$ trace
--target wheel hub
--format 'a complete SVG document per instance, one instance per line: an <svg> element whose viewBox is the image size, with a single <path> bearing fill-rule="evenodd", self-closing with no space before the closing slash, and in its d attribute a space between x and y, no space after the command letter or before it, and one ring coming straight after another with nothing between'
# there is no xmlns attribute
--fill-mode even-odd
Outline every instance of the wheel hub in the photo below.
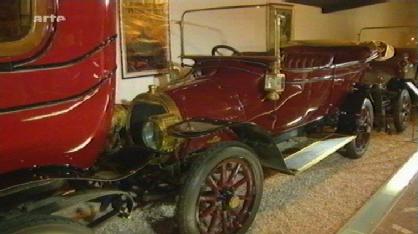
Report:
<svg viewBox="0 0 418 234"><path fill-rule="evenodd" d="M233 190L231 188L227 188L220 192L218 199L220 202L221 200L224 210L232 209L236 209L237 208L241 205L241 201L242 201L239 197L235 195Z"/></svg>
<svg viewBox="0 0 418 234"><path fill-rule="evenodd" d="M241 204L241 199L239 197L235 196L234 196L230 198L228 202L228 206L230 209L234 209L238 208Z"/></svg>

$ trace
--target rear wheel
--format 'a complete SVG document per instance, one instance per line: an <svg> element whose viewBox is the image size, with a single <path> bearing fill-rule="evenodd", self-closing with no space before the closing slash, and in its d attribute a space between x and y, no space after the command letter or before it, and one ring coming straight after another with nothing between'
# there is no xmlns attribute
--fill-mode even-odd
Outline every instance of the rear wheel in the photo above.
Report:
<svg viewBox="0 0 418 234"><path fill-rule="evenodd" d="M406 89L402 89L394 103L393 108L393 112L394 124L397 131L400 132L404 131L407 128L409 119L410 119L412 102L409 93Z"/></svg>
<svg viewBox="0 0 418 234"><path fill-rule="evenodd" d="M358 158L362 157L367 150L369 143L373 126L373 122L374 118L373 108L372 104L370 100L366 98L363 103L361 110L357 118L356 123L356 139L351 142L345 146L345 150L344 155L349 158Z"/></svg>
<svg viewBox="0 0 418 234"><path fill-rule="evenodd" d="M0 232L3 234L93 234L92 230L74 221L62 217L46 215L30 215L26 216L23 216L8 220L3 221L0 225Z"/></svg>
<svg viewBox="0 0 418 234"><path fill-rule="evenodd" d="M177 216L179 225L180 233L190 234L203 233L245 233L251 225L256 215L262 195L263 175L262 168L255 154L243 145L237 143L235 144L222 144L209 151L204 155L199 158L193 163L179 198L177 206Z"/></svg>

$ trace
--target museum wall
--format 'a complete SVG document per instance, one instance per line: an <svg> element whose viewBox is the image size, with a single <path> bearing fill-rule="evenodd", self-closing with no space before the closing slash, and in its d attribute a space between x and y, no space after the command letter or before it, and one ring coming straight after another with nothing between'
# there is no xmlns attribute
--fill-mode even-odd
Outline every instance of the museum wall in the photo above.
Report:
<svg viewBox="0 0 418 234"><path fill-rule="evenodd" d="M298 40L332 39L337 40L357 40L357 34L362 27L369 26L398 25L416 25L416 2L412 0L395 0L387 3L379 4L343 11L323 15L320 8L302 5L294 4L293 39ZM192 26L186 28L186 52L198 54L208 54L214 42L225 43L241 49L250 50L262 49L265 44L265 32L264 17L261 10L258 15L253 13L238 14L234 13L232 17L218 12L215 18L208 13L196 15L196 18L187 18L191 21L198 25ZM184 11L190 9L249 4L262 4L267 0L170 0L170 27L172 59L175 63L179 63L180 47L180 38L179 27L177 23ZM130 100L139 93L147 91L148 85L155 83L156 77L145 77L134 79L123 80L119 77L117 96L117 102ZM284 3L280 0L268 1L266 2ZM206 24L211 26L209 28L201 27Z"/></svg>
<svg viewBox="0 0 418 234"><path fill-rule="evenodd" d="M402 25L415 25L416 13L416 1L410 0L397 0L386 3L379 4L326 14L323 15L320 8L296 4L292 4L294 7L294 16L293 39L298 40L312 40L323 39L346 40L357 40L357 35L360 29L367 26ZM188 9L224 6L238 4L252 4L265 3L265 0L252 1L222 0L175 0L171 2L170 12L172 23L179 19L184 11ZM175 58L180 54L178 25L171 25L172 54ZM244 24L234 15L230 18L237 27L235 34L241 37L242 44L249 44L243 37L245 34L240 26ZM200 40L191 40L187 41L191 49L195 49L197 53L201 52L200 48L203 47L205 42L195 35ZM226 27L231 22L225 23L220 22L217 31L228 30L228 34L233 33L230 27ZM208 13L206 15L199 13L203 21L208 21L211 26L215 23ZM263 36L265 28L259 27L260 38L264 38ZM279 3L284 3L284 0L268 1L266 2ZM242 17L254 19L247 15ZM189 36L193 37L189 32Z"/></svg>
<svg viewBox="0 0 418 234"><path fill-rule="evenodd" d="M295 5L295 40L312 39L330 39L356 41L360 29L364 27L377 26L417 25L417 2L414 0L393 0L386 3L371 5L353 9L326 14L322 14L319 8L300 5ZM271 1L274 2L282 2L280 1Z"/></svg>
<svg viewBox="0 0 418 234"><path fill-rule="evenodd" d="M243 51L248 51L252 48L262 48L258 45L265 45L265 18L264 11L260 9L259 18L254 14L255 10L249 15L250 9L240 16L233 12L236 10L230 10L231 16L227 17L219 13L210 12L202 13L195 13L196 17L189 17L186 19L192 23L201 25L206 24L214 31L217 30L219 35L218 42L227 42L231 45L239 49L246 49ZM294 20L293 37L298 40L307 39L333 38L340 39L346 38L350 35L340 26L345 23L344 16L336 14L322 15L320 8L300 5L294 5ZM229 0L225 1L217 0L202 0L198 1L182 0L175 0L171 2L171 18L174 20L180 19L183 12L188 9L225 6L237 4L259 4L266 3L266 0L250 1L245 1ZM186 26L185 35L186 52L198 54L207 53L209 49L214 43L213 38L201 34L197 27ZM172 25L171 35L173 59L176 59L180 53L180 39L178 25ZM220 21L221 18L229 19L229 22ZM284 3L281 1L273 1L276 3ZM226 37L228 35L229 38L221 38L222 36ZM230 36L235 34L235 39ZM252 44L247 40L252 40Z"/></svg>
<svg viewBox="0 0 418 234"><path fill-rule="evenodd" d="M361 28L365 27L376 26L392 26L407 25L412 26L417 25L417 1L413 0L393 0L386 3L367 6L359 8L352 9L341 12L343 16L351 20L347 20L347 30L349 33L346 38L350 40L357 40L357 35Z"/></svg>
<svg viewBox="0 0 418 234"><path fill-rule="evenodd" d="M257 4L265 3L265 0L170 0L170 22L171 44L172 57L175 63L179 63L180 48L179 31L179 27L177 23L184 11L189 9L215 7L228 5L249 4ZM150 84L153 84L158 80L154 77L144 77L132 79L123 79L118 71L119 76L117 84L116 99L118 103L131 100L139 93L146 92ZM188 44L189 48L194 48L195 52L203 51L207 51L206 48L208 48L207 38L197 33L188 39ZM239 28L233 33L227 33L230 35L234 35L239 38L235 39L230 37L229 41L235 41L238 43L243 40L238 40L242 33L239 32L243 29ZM218 32L222 25L222 22L218 21L220 25L216 26ZM260 32L265 33L265 28L258 28ZM224 18L227 18L226 14ZM234 24L230 24L231 27ZM253 37L255 40L257 37Z"/></svg>

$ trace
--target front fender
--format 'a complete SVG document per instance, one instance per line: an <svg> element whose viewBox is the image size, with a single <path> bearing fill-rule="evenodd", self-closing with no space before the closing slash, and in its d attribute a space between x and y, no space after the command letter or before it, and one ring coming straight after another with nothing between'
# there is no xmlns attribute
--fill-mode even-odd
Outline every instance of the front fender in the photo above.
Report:
<svg viewBox="0 0 418 234"><path fill-rule="evenodd" d="M285 163L284 158L281 152L275 143L271 134L266 131L258 126L254 124L250 123L242 123L242 124L231 126L231 128L237 135L241 141L251 147L257 154L262 165L265 167L271 168L287 174L293 174L291 170L288 169Z"/></svg>
<svg viewBox="0 0 418 234"><path fill-rule="evenodd" d="M353 92L349 93L345 100L345 101L341 107L340 112L337 132L347 134L351 134L356 131L356 126L357 126L356 122L357 116L361 111L362 106L366 98L368 98L372 101L373 107L375 100L371 96L371 92L370 87L365 85L363 86L357 86Z"/></svg>
<svg viewBox="0 0 418 234"><path fill-rule="evenodd" d="M407 87L406 82L410 80L401 79L397 78L391 78L386 85L387 89L391 91L398 91L402 89L406 89Z"/></svg>
<svg viewBox="0 0 418 234"><path fill-rule="evenodd" d="M408 91L414 103L416 103L418 99L418 95L415 89L416 88L411 88L407 83L416 87L417 87L417 84L415 80L409 79L392 78L387 84L387 90L395 94L393 94L393 98L398 98L402 90L405 89Z"/></svg>
<svg viewBox="0 0 418 234"><path fill-rule="evenodd" d="M262 165L265 167L271 168L287 174L292 174L292 171L289 170L286 165L282 154L277 146L270 133L253 123L241 122L231 122L206 119L195 119L193 120L188 120L174 126L170 129L170 133L177 137L188 139L202 137L226 130L230 130L237 136L238 140L252 148L257 154ZM207 128L197 130L195 126L199 126L206 125ZM190 126L191 131L187 131L187 126Z"/></svg>

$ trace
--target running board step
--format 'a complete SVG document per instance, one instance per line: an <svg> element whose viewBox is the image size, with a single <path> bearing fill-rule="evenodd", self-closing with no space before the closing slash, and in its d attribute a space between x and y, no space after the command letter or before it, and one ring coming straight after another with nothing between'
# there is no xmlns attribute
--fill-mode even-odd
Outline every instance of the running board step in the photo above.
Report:
<svg viewBox="0 0 418 234"><path fill-rule="evenodd" d="M285 162L288 168L296 173L301 172L309 168L324 159L355 139L357 136L348 136L342 137L332 138L316 142L287 157L285 158Z"/></svg>

